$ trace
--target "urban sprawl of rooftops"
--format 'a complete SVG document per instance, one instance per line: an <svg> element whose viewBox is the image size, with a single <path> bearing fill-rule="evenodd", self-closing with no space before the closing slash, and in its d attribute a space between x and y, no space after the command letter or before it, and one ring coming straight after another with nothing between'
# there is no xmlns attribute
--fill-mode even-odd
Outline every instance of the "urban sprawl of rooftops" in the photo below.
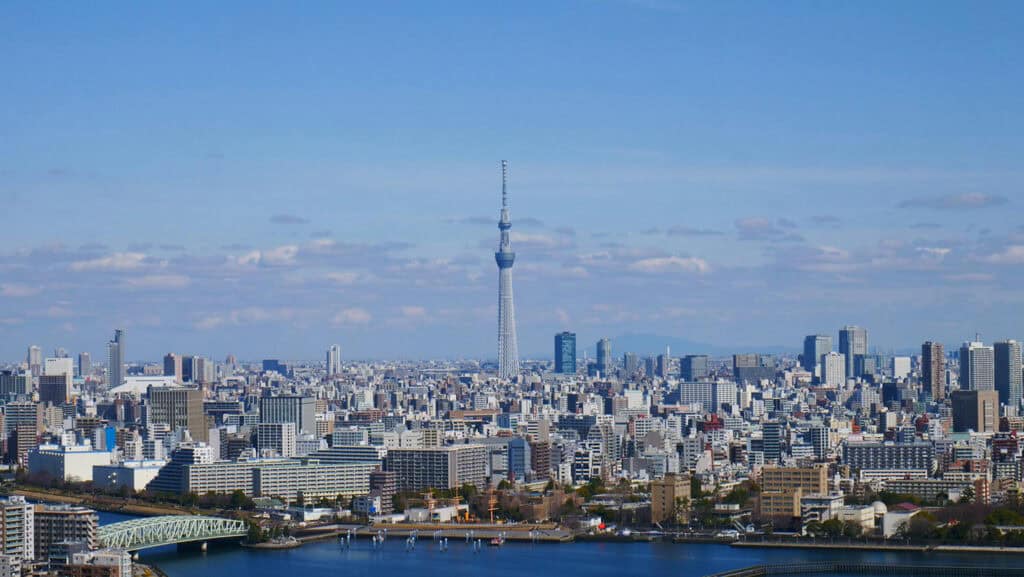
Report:
<svg viewBox="0 0 1024 577"><path fill-rule="evenodd" d="M870 353L866 329L844 326L835 347L830 335L808 335L799 355L737 354L731 357L613 354L613 341L596 342L594 362L580 363L575 333L554 335L554 361L522 361L513 379L498 378L496 364L485 362L344 362L340 346L328 347L324 361L311 363L243 362L172 353L154 363L125 363L128 340L120 329L109 343L106 367L91 363L88 352L73 360L63 349L46 359L38 346L29 347L27 359L0 372L5 461L19 484L43 489L56 487L188 506L225 504L215 496L231 496L231 504L253 508L320 504L352 516L384 521L554 520L611 518L622 525L696 528L730 532L813 531L838 523L844 534L891 536L906 534L921 509L954 503L1015 504L1021 481L1022 369L1019 342L966 343L956 351L927 341L913 357Z"/></svg>

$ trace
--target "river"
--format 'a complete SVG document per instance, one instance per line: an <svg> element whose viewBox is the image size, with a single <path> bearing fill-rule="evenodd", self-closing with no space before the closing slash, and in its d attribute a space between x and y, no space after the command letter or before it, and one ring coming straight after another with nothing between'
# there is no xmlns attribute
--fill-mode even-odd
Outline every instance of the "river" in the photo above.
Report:
<svg viewBox="0 0 1024 577"><path fill-rule="evenodd" d="M439 552L437 544L428 537L420 539L413 551L407 551L403 539L393 539L375 550L368 539L358 540L347 550L333 540L311 543L297 549L270 551L245 549L229 544L212 548L206 553L197 550L179 551L174 546L141 551L141 562L156 564L171 577L221 577L239 575L247 577L314 577L343 575L347 577L413 577L424 576L465 577L521 577L525 574L544 576L571 577L653 575L661 574L676 577L699 577L722 571L762 563L804 562L839 559L872 563L1011 566L1019 566L1024 557L1013 555L996 555L867 551L838 551L775 549L737 549L725 545L653 543L593 543L547 544L507 543L501 548L487 547L476 553L464 541L450 540L448 552ZM125 520L131 517L109 513L100 513L101 524Z"/></svg>

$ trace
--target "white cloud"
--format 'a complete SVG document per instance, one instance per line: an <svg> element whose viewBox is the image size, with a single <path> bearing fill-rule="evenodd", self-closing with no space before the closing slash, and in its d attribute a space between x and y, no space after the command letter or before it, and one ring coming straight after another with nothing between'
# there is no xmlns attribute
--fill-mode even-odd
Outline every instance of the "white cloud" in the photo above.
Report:
<svg viewBox="0 0 1024 577"><path fill-rule="evenodd" d="M920 247L916 250L926 256L941 259L948 255L952 251L950 248L938 247Z"/></svg>
<svg viewBox="0 0 1024 577"><path fill-rule="evenodd" d="M371 314L363 308L347 308L339 311L333 316L332 323L335 325L364 325L369 323L372 318Z"/></svg>
<svg viewBox="0 0 1024 577"><path fill-rule="evenodd" d="M144 253L130 252L124 253L114 253L107 256L94 259L72 262L70 268L75 271L106 270L126 270L137 269L143 265L146 257Z"/></svg>
<svg viewBox="0 0 1024 577"><path fill-rule="evenodd" d="M216 316L207 316L200 319L194 323L194 327L199 330L213 330L219 328L225 323L225 319L221 316L214 315Z"/></svg>
<svg viewBox="0 0 1024 577"><path fill-rule="evenodd" d="M294 264L295 259L299 252L299 247L296 245L283 245L275 248L262 251L258 250L254 250L230 259L236 264L244 266L264 265L265 266L284 266Z"/></svg>
<svg viewBox="0 0 1024 577"><path fill-rule="evenodd" d="M984 261L995 264L1024 264L1024 245L1011 245L999 253L993 254L983 258Z"/></svg>
<svg viewBox="0 0 1024 577"><path fill-rule="evenodd" d="M427 312L425 308L421 306L405 306L401 307L401 315L408 319L423 319L427 317Z"/></svg>
<svg viewBox="0 0 1024 577"><path fill-rule="evenodd" d="M334 271L326 273L325 277L326 279L334 283L341 285L351 285L355 284L364 278L364 274L354 271Z"/></svg>
<svg viewBox="0 0 1024 577"><path fill-rule="evenodd" d="M42 288L14 283L5 283L0 285L0 296L17 298L22 297L28 297L39 293Z"/></svg>
<svg viewBox="0 0 1024 577"><path fill-rule="evenodd" d="M164 275L148 275L137 277L129 278L125 280L126 285L133 288L146 289L175 289L184 288L190 285L191 279L185 275L173 274L168 274Z"/></svg>
<svg viewBox="0 0 1024 577"><path fill-rule="evenodd" d="M642 259L633 263L629 267L630 270L649 273L684 272L691 273L704 274L710 270L710 267L706 261L702 259L694 257L685 257L672 256L668 257L658 257Z"/></svg>

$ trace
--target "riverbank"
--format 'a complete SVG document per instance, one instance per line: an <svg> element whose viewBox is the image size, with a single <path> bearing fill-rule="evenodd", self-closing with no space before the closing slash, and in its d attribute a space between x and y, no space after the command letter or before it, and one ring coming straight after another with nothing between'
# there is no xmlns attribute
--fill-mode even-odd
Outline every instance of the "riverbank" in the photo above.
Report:
<svg viewBox="0 0 1024 577"><path fill-rule="evenodd" d="M935 552L982 554L1000 554L1017 555L1024 554L1024 547L1014 547L971 545L943 545L880 543L800 542L761 541L738 541L728 544L732 547L740 548L798 549L816 550L879 551L912 552L924 553Z"/></svg>
<svg viewBox="0 0 1024 577"><path fill-rule="evenodd" d="M11 490L8 494L19 495L34 501L42 501L85 506L95 510L141 516L182 515L188 515L195 514L191 511L173 507L146 503L135 503L98 496L91 496L63 493L58 491L36 488L27 489L18 487Z"/></svg>

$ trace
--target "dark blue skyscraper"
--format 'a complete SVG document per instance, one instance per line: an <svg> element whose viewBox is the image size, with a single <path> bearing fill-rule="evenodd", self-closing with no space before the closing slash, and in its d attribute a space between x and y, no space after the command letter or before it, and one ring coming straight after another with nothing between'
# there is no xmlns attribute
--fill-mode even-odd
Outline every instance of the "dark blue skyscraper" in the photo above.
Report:
<svg viewBox="0 0 1024 577"><path fill-rule="evenodd" d="M555 366L555 373L564 374L575 374L576 370L576 334L571 332L563 332L555 335L555 346L554 350Z"/></svg>

